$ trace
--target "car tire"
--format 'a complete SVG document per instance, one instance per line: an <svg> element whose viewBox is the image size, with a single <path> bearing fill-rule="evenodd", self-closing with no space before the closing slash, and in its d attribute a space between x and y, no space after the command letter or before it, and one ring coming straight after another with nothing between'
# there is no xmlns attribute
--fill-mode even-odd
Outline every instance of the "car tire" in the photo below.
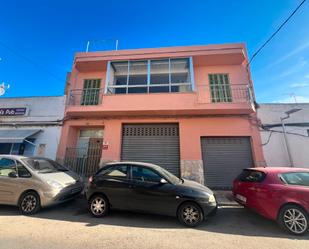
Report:
<svg viewBox="0 0 309 249"><path fill-rule="evenodd" d="M108 199L104 196L99 194L96 194L90 198L89 205L89 210L94 217L102 217L106 216L109 212L109 203Z"/></svg>
<svg viewBox="0 0 309 249"><path fill-rule="evenodd" d="M40 203L40 199L39 195L36 192L32 191L28 191L30 192L23 193L20 198L19 201L18 206L21 213L21 214L26 215L32 215L38 212L41 207Z"/></svg>
<svg viewBox="0 0 309 249"><path fill-rule="evenodd" d="M203 222L204 218L204 216L202 210L196 203L191 202L187 202L180 205L180 207L178 209L177 216L179 221L184 225L190 227L195 227L199 225Z"/></svg>
<svg viewBox="0 0 309 249"><path fill-rule="evenodd" d="M281 227L288 232L295 235L302 235L308 231L309 225L309 217L307 212L301 207L297 205L292 204L288 204L283 207L280 211L278 217L278 222L280 226Z"/></svg>

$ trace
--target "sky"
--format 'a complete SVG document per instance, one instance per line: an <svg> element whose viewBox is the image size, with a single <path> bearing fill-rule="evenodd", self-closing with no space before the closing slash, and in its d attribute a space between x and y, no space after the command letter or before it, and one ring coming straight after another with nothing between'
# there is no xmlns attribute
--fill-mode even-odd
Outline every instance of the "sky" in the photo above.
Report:
<svg viewBox="0 0 309 249"><path fill-rule="evenodd" d="M147 0L88 1L73 0L30 0L24 1L8 0L0 0L0 81L10 85L4 97L63 95L66 73L71 70L74 53L84 51L88 40L92 41L90 45L90 51L115 49L115 39L119 39L119 49L125 49L172 46L218 44L238 42L245 42L250 57L288 16L302 0L221 0L217 1L205 0ZM308 0L290 21L253 61L251 65L251 70L257 102L262 103L289 102L309 102L309 2Z"/></svg>

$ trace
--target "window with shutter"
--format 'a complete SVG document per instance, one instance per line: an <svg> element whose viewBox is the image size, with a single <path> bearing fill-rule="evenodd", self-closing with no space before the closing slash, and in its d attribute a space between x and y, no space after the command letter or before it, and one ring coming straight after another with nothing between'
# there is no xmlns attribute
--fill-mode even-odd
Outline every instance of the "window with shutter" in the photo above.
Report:
<svg viewBox="0 0 309 249"><path fill-rule="evenodd" d="M209 74L209 81L211 94L211 98L212 102L216 103L219 102L232 102L232 98L231 89L229 81L228 74Z"/></svg>
<svg viewBox="0 0 309 249"><path fill-rule="evenodd" d="M85 79L84 81L83 92L81 100L81 105L99 105L100 95L101 79Z"/></svg>

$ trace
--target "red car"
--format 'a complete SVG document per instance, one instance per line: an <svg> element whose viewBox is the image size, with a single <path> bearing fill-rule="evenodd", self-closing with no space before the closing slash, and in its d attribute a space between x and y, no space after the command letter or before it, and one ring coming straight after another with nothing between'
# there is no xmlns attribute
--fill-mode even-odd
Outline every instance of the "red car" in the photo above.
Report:
<svg viewBox="0 0 309 249"><path fill-rule="evenodd" d="M244 169L242 173L234 180L233 187L233 194L236 201L241 204L255 211L266 218L277 221L281 227L293 234L301 235L308 231L309 223L309 169L297 168L291 168L268 167L264 168L252 168Z"/></svg>

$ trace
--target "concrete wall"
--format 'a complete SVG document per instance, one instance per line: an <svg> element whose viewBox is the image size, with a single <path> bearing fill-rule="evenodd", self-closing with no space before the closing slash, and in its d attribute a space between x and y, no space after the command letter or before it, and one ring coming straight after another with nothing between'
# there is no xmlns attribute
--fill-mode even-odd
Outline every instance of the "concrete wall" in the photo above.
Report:
<svg viewBox="0 0 309 249"><path fill-rule="evenodd" d="M261 104L258 110L258 116L263 124L263 125L280 124L280 117L284 117L286 116L285 112L294 108L299 108L303 110L291 114L289 119L285 120L288 142L289 144L293 162L295 167L302 167L309 168L309 138L308 134L309 126L309 104ZM264 154L267 165L276 167L281 166L287 167L291 165L288 156L284 136L282 132L282 127L280 126L269 128L273 131L261 131L262 143L265 144L263 147ZM289 126L289 124L294 124L293 126Z"/></svg>
<svg viewBox="0 0 309 249"><path fill-rule="evenodd" d="M31 137L35 139L34 155L44 156L53 159L57 158L56 157L57 148L59 144L65 105L65 96L61 96L57 97L38 97L16 98L0 98L0 108L27 107L27 114L24 116L8 117L0 117L0 130L24 129L31 130L41 130L40 132Z"/></svg>

